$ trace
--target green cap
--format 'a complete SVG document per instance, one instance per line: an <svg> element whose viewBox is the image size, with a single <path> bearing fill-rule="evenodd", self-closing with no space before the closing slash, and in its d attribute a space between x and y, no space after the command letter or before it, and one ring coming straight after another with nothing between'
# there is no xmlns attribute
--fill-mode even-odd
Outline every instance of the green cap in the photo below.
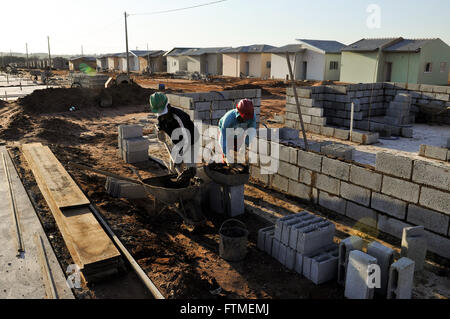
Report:
<svg viewBox="0 0 450 319"><path fill-rule="evenodd" d="M161 113L167 105L168 104L168 100L167 96L164 93L158 92L151 95L150 100L150 109L152 113Z"/></svg>

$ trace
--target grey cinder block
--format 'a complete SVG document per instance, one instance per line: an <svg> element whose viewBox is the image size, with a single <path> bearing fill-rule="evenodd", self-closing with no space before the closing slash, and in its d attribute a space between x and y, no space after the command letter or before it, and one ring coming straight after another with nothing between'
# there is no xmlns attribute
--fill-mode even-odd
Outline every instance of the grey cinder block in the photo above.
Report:
<svg viewBox="0 0 450 319"><path fill-rule="evenodd" d="M406 258L402 258L399 260L390 267L388 287L387 295L387 299L411 299L414 277L415 268L415 264L413 260Z"/></svg>
<svg viewBox="0 0 450 319"><path fill-rule="evenodd" d="M376 167L377 171L383 172L391 175L408 179L411 177L413 162L411 158L403 156L396 155L385 152L379 152L376 156Z"/></svg>
<svg viewBox="0 0 450 319"><path fill-rule="evenodd" d="M327 192L321 191L319 193L319 205L326 208L343 215L345 215L347 202L346 200L338 196L329 195Z"/></svg>
<svg viewBox="0 0 450 319"><path fill-rule="evenodd" d="M418 226L416 227L409 227L403 229L402 241L401 256L406 257L410 259L415 262L415 271L421 271L424 267L425 260L427 251L427 238L423 226Z"/></svg>
<svg viewBox="0 0 450 319"><path fill-rule="evenodd" d="M120 125L118 129L119 131L119 137L123 139L133 138L138 137L142 137L143 135L143 126L141 125Z"/></svg>
<svg viewBox="0 0 450 319"><path fill-rule="evenodd" d="M377 264L377 259L374 257L357 250L350 251L346 276L345 287L345 297L349 299L373 299L374 293L374 288L370 288L368 284L369 268L370 270L371 265Z"/></svg>
<svg viewBox="0 0 450 319"><path fill-rule="evenodd" d="M438 164L424 161L416 160L414 162L414 166L412 178L413 181L418 183L423 184L445 190L450 191L450 169L448 165Z"/></svg>
<svg viewBox="0 0 450 319"><path fill-rule="evenodd" d="M272 255L272 251L274 238L274 232L273 230L265 233L264 242L264 249L267 254Z"/></svg>
<svg viewBox="0 0 450 319"><path fill-rule="evenodd" d="M265 241L266 233L268 232L272 232L274 233L275 228L274 226L270 226L265 228L259 229L258 234L257 248L264 252L265 248Z"/></svg>
<svg viewBox="0 0 450 319"><path fill-rule="evenodd" d="M323 220L315 224L304 227L306 228L297 229L298 233L297 238L297 245L296 250L300 253L304 255L314 253L318 251L323 248L332 244L335 232L335 225L328 221Z"/></svg>
<svg viewBox="0 0 450 319"><path fill-rule="evenodd" d="M274 237L272 244L272 248L271 253L272 257L278 260L279 256L280 248L281 243L275 238Z"/></svg>
<svg viewBox="0 0 450 319"><path fill-rule="evenodd" d="M346 274L348 261L348 257L351 251L356 250L362 250L363 246L363 241L361 237L355 236L351 236L341 241L339 245L339 251L338 274L338 284L344 285L346 278Z"/></svg>
<svg viewBox="0 0 450 319"><path fill-rule="evenodd" d="M381 244L377 242L373 242L368 246L367 253L376 258L381 271L381 288L376 288L375 292L385 296L387 292L388 279L389 275L389 270L391 265L394 261L394 250Z"/></svg>

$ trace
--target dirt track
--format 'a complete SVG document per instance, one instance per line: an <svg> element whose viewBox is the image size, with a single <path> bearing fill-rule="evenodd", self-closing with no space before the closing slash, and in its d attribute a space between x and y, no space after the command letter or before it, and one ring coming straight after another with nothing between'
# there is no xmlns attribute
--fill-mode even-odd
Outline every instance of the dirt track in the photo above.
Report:
<svg viewBox="0 0 450 319"><path fill-rule="evenodd" d="M134 177L130 167L136 167L144 178L165 173L159 166L151 162L134 166L123 163L117 153L117 125L138 123L139 119L149 116L144 111L144 106L117 106L110 109L102 109L95 106L74 112L62 112L34 115L24 111L21 105L11 104L1 109L6 110L0 117L0 141L4 140L16 155L15 162L19 166L21 175L39 207L38 214L64 268L71 263L71 259L52 217L18 148L22 143L41 142L48 145L99 210L117 235L167 298L343 298L343 289L334 282L319 286L286 269L272 258L256 249L257 230L269 224L268 219L306 209L318 214L325 214L335 221L338 231L337 237L342 238L351 234L359 234L368 240L377 236L386 243L398 247L398 241L389 237L359 232L350 220L324 212L280 194L251 184L246 187L246 202L248 213L242 219L249 228L249 254L243 263L228 263L218 256L218 230L225 217L206 213L209 220L205 226L192 232L182 225L181 219L174 213L170 211L158 216L159 209L154 210L152 202L143 200L132 201L111 198L104 192L105 179L93 174L73 169L67 164L74 161L86 163L96 168L109 170L122 175ZM427 298L450 298L449 269L429 262L427 270L420 279L414 292L414 297ZM267 93L274 89L274 94L263 96L263 113L270 114L278 107L281 111L284 88L274 88L266 86ZM186 91L204 91L224 89L213 85L196 83L171 83L167 84L170 89L180 89L186 86ZM79 298L91 297L95 298L114 297L103 290L90 286L77 293ZM162 148L153 154L158 157L165 155ZM148 87L160 81L153 79L148 81ZM139 293L135 288L130 298Z"/></svg>

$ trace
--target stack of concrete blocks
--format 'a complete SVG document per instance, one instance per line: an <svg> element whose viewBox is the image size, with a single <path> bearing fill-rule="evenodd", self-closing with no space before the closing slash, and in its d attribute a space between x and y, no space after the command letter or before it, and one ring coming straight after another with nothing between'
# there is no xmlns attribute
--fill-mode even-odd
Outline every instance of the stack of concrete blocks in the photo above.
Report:
<svg viewBox="0 0 450 319"><path fill-rule="evenodd" d="M338 268L338 278L337 280L340 285L344 285L346 281L346 276L350 253L355 250L362 251L363 245L363 241L361 237L355 236L351 236L341 241L339 245Z"/></svg>
<svg viewBox="0 0 450 319"><path fill-rule="evenodd" d="M105 84L108 80L109 77L106 75L96 74L98 75L90 75L83 73L73 73L69 75L69 80L73 83L78 83L80 84L82 88L87 88L94 89L105 88Z"/></svg>
<svg viewBox="0 0 450 319"><path fill-rule="evenodd" d="M235 109L238 102L242 99L251 99L255 108L255 113L257 124L258 125L260 121L261 91L260 89L250 89L248 90L237 90L217 92L195 93L172 94L168 94L168 99L171 106L179 108L186 112L190 116L192 121L202 121L203 124L210 125L218 125L219 120L229 111Z"/></svg>
<svg viewBox="0 0 450 319"><path fill-rule="evenodd" d="M447 145L447 147L441 147L422 144L420 147L419 156L444 161L450 161L450 150ZM450 139L449 142L450 144Z"/></svg>
<svg viewBox="0 0 450 319"><path fill-rule="evenodd" d="M295 270L298 274L303 274L315 283L320 284L333 279L336 275L337 259L337 247L333 243L335 228L334 224L324 219L305 212L297 213L277 220L275 227L260 230L258 238L258 247L270 254L282 264L291 270Z"/></svg>
<svg viewBox="0 0 450 319"><path fill-rule="evenodd" d="M112 178L107 176L105 188L107 193L111 196L115 198L140 199L145 198L146 194L144 189L142 185Z"/></svg>
<svg viewBox="0 0 450 319"><path fill-rule="evenodd" d="M380 268L381 274L381 283L380 281L381 286L380 288L376 288L375 292L381 295L385 296L387 292L388 279L389 275L389 270L394 261L394 250L381 244L377 242L372 242L368 247L367 254L376 258L377 259L377 263Z"/></svg>
<svg viewBox="0 0 450 319"><path fill-rule="evenodd" d="M133 164L147 161L149 157L148 151L150 143L148 139L143 137L143 125L120 125L118 131L118 142L120 154L122 159L127 163Z"/></svg>
<svg viewBox="0 0 450 319"><path fill-rule="evenodd" d="M373 299L374 295L374 287L368 284L370 271L373 266L377 264L377 260L376 258L358 250L352 250L349 255L349 259L347 269L345 284L345 290L344 294L346 298L351 299Z"/></svg>
<svg viewBox="0 0 450 319"><path fill-rule="evenodd" d="M387 299L411 299L412 295L413 282L414 282L415 263L410 259L405 257L398 260L398 261L391 265L389 273L389 279L387 291Z"/></svg>
<svg viewBox="0 0 450 319"><path fill-rule="evenodd" d="M427 240L423 226L418 226L416 227L409 227L403 229L402 243L401 254L402 257L406 257L414 261L415 265L415 271L417 272L423 270L427 251Z"/></svg>
<svg viewBox="0 0 450 319"><path fill-rule="evenodd" d="M394 126L398 126L409 125L414 124L415 120L415 116L411 114L411 95L403 93L400 93L395 96L394 100L390 102L384 120L385 124L390 124Z"/></svg>

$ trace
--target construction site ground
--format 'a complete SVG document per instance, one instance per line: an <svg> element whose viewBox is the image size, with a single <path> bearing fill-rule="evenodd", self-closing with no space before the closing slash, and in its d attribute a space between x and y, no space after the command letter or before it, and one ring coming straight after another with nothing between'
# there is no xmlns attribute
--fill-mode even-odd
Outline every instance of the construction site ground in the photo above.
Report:
<svg viewBox="0 0 450 319"><path fill-rule="evenodd" d="M318 286L292 271L288 270L272 257L256 249L257 229L270 225L276 218L304 210L327 217L337 225L336 241L351 235L360 235L368 242L375 239L395 249L398 257L400 242L393 237L376 233L348 219L252 183L245 187L246 214L240 218L249 228L248 255L243 262L233 263L223 260L219 255L219 229L226 217L205 212L208 222L203 226L193 230L183 225L181 218L171 210L158 215L162 207L154 208L152 200L132 200L111 198L105 191L105 177L72 168L70 162L84 163L96 168L135 178L131 168L137 168L144 179L166 173L162 167L152 161L136 165L125 164L118 155L117 136L118 125L141 123L141 119L148 118L144 103L137 105L132 101L105 109L94 106L73 105L78 109L74 113L68 110L71 105L60 109L41 104L30 95L25 108L20 101L0 104L0 142L4 142L10 148L24 184L37 206L40 219L63 269L73 263L49 209L40 193L32 174L20 150L20 144L38 142L47 144L88 197L97 207L115 233L166 298L344 298L344 289L334 281ZM283 114L286 86L283 82L245 79L239 80L222 79L209 83L176 79L138 78L137 82L145 88L154 89L158 83L164 83L169 90L187 92L221 91L228 88L260 87L263 91L261 117L268 119L275 113ZM425 270L416 279L413 298L450 298L450 269L447 261L433 258L426 263ZM77 298L148 298L150 294L137 284L133 274L127 274L111 279L107 284L92 284L75 291ZM152 151L152 156L165 158L165 151L163 147ZM151 125L147 125L143 134L152 133ZM38 109L29 107L34 103L40 105ZM156 118L150 117L150 123L156 123ZM112 286L121 286L123 293L119 288L111 290ZM124 88L121 94L130 94ZM63 94L73 94L69 89Z"/></svg>

